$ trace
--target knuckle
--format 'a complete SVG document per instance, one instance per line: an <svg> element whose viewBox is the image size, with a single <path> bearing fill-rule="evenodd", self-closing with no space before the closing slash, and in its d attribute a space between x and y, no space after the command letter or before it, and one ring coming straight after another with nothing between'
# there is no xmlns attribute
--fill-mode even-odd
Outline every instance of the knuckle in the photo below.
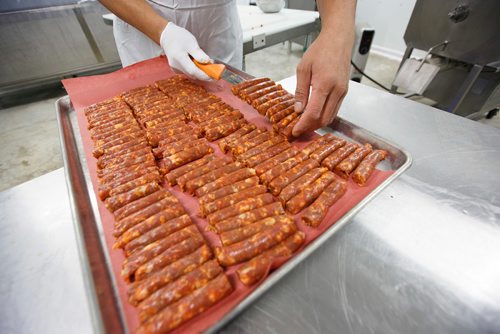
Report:
<svg viewBox="0 0 500 334"><path fill-rule="evenodd" d="M305 89L304 89L301 87L297 87L295 93L295 97L300 99L301 98L305 97L306 94Z"/></svg>
<svg viewBox="0 0 500 334"><path fill-rule="evenodd" d="M305 74L307 71L307 69L305 65L301 62L301 64L300 62L296 69L297 74Z"/></svg>
<svg viewBox="0 0 500 334"><path fill-rule="evenodd" d="M344 96L347 94L348 90L348 83L344 82L336 85L336 89L339 95L343 97Z"/></svg>

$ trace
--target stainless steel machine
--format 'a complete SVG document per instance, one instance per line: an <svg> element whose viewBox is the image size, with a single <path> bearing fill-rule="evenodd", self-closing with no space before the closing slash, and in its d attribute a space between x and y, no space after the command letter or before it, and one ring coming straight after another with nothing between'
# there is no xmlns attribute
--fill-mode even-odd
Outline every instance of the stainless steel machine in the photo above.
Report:
<svg viewBox="0 0 500 334"><path fill-rule="evenodd" d="M94 74L119 69L121 65L114 41L112 29L102 22L102 15L108 11L97 1L55 0L29 1L1 0L0 8L0 107L17 96L28 96L27 92L37 90L53 85L60 85L60 80L64 78L86 74Z"/></svg>
<svg viewBox="0 0 500 334"><path fill-rule="evenodd" d="M401 65L410 57L414 49L425 50L430 50L430 57L427 61L439 66L440 70L426 89L422 95L437 102L436 107L463 116L474 119L480 118L497 111L500 104L500 25L498 16L500 12L500 0L417 0L404 37L407 47ZM393 85L392 90L396 91L397 87Z"/></svg>

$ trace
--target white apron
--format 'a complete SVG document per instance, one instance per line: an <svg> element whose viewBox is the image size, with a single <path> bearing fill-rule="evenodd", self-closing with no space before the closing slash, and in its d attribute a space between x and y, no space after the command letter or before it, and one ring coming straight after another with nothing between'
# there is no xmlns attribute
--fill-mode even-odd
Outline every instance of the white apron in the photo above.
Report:
<svg viewBox="0 0 500 334"><path fill-rule="evenodd" d="M237 68L242 69L242 32L235 0L148 0L149 4L161 15L169 21L190 31L196 38L200 46L211 58L220 60ZM114 22L113 30L116 44L121 61L124 67L143 60L159 56L162 52L161 47L138 30L117 17Z"/></svg>

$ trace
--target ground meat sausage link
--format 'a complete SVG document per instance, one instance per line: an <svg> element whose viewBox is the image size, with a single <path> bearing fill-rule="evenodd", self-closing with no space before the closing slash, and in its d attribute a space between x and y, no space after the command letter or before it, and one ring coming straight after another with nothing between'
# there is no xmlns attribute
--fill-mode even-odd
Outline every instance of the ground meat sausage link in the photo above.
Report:
<svg viewBox="0 0 500 334"><path fill-rule="evenodd" d="M268 78L254 78L256 79L247 80L235 85L231 88L231 92L232 90L233 94L238 95L240 91L249 87L254 86L263 82L268 81L272 81Z"/></svg>
<svg viewBox="0 0 500 334"><path fill-rule="evenodd" d="M240 227L245 226L259 220L269 217L281 215L285 214L283 207L280 202L273 202L273 203L254 209L232 217L217 223L212 226L216 233L221 233L235 229Z"/></svg>
<svg viewBox="0 0 500 334"><path fill-rule="evenodd" d="M191 294L181 299L175 303L165 308L155 315L150 318L137 329L136 334L147 334L165 333L177 327L184 322L194 317L219 301L228 295L233 291L231 284L223 272L218 277L211 281L205 286L196 290Z"/></svg>
<svg viewBox="0 0 500 334"><path fill-rule="evenodd" d="M189 172L207 164L217 158L215 154L209 154L199 159L187 164L173 170L166 174L165 177L169 184L173 186L177 184L177 179Z"/></svg>
<svg viewBox="0 0 500 334"><path fill-rule="evenodd" d="M151 182L128 191L124 193L109 197L105 200L105 204L108 209L113 212L127 204L146 196L160 189L160 185L156 182Z"/></svg>
<svg viewBox="0 0 500 334"><path fill-rule="evenodd" d="M277 177L304 161L309 159L307 155L301 151L296 155L290 158L283 162L278 164L264 173L259 176L261 181L265 184L268 184Z"/></svg>
<svg viewBox="0 0 500 334"><path fill-rule="evenodd" d="M313 169L319 167L318 161L312 159L308 159L303 161L287 171L273 179L268 185L269 190L273 195L278 196L283 188L301 176Z"/></svg>
<svg viewBox="0 0 500 334"><path fill-rule="evenodd" d="M348 156L343 160L334 168L334 172L345 179L347 179L352 171L360 164L361 160L369 154L373 150L371 145L368 143L356 149L353 153Z"/></svg>
<svg viewBox="0 0 500 334"><path fill-rule="evenodd" d="M218 222L222 221L230 217L235 216L240 214L251 210L271 203L275 201L272 195L268 193L264 193L248 199L239 202L232 206L228 207L216 212L212 213L207 216L207 219L210 224L214 224Z"/></svg>
<svg viewBox="0 0 500 334"><path fill-rule="evenodd" d="M231 245L229 246L215 248L215 254L220 264L226 267L246 261L258 255L284 240L298 230L295 223L284 222L286 223L279 223L266 230L260 232L247 239Z"/></svg>
<svg viewBox="0 0 500 334"><path fill-rule="evenodd" d="M141 303L138 308L139 312L139 317L142 323L143 322L169 305L199 289L207 285L209 281L213 279L221 273L223 272L222 268L216 260L210 260L186 275L181 277L175 281L163 287Z"/></svg>
<svg viewBox="0 0 500 334"><path fill-rule="evenodd" d="M304 208L310 205L322 192L329 184L335 181L336 177L334 173L328 171L323 173L320 177L310 184L302 189L302 191L293 197L286 203L286 207L287 211L293 214L296 214Z"/></svg>
<svg viewBox="0 0 500 334"><path fill-rule="evenodd" d="M220 198L222 198L232 194L240 192L246 189L251 188L259 184L259 178L256 176L254 176L229 185L223 187L207 194L199 198L199 203L201 207L206 204L210 203Z"/></svg>
<svg viewBox="0 0 500 334"><path fill-rule="evenodd" d="M264 185L257 185L253 187L243 190L215 200L215 201L201 205L200 210L202 217L206 217L207 215L228 207L248 198L254 197L261 194L266 193L267 189Z"/></svg>
<svg viewBox="0 0 500 334"><path fill-rule="evenodd" d="M195 194L197 197L201 197L207 194L223 187L248 178L252 177L256 175L255 170L248 168L243 168L226 175L224 175L217 179L195 190Z"/></svg>
<svg viewBox="0 0 500 334"><path fill-rule="evenodd" d="M327 168L331 171L333 171L336 166L344 159L347 157L359 147L360 146L354 143L347 143L346 145L340 148L331 154L322 161L321 165Z"/></svg>
<svg viewBox="0 0 500 334"><path fill-rule="evenodd" d="M199 232L196 227L191 223L179 230L174 231L168 236L151 244L148 245L139 251L126 258L123 264L121 273L124 278L129 281L135 281L135 274L136 270L147 263L151 260L165 252L183 243L190 245L192 244L191 239L195 239L195 243L201 241L201 236L199 236ZM183 246L178 246L182 248Z"/></svg>
<svg viewBox="0 0 500 334"><path fill-rule="evenodd" d="M385 150L375 150L366 156L361 162L352 174L352 178L358 185L362 186L366 185L367 180L369 179L376 167L378 163L386 158L388 154Z"/></svg>
<svg viewBox="0 0 500 334"><path fill-rule="evenodd" d="M129 287L128 293L130 302L132 305L136 305L141 301L149 297L153 293L162 287L182 276L190 272L207 261L213 258L213 253L208 245L204 245L193 252L172 263L144 280L132 283Z"/></svg>
<svg viewBox="0 0 500 334"><path fill-rule="evenodd" d="M311 170L305 174L301 176L283 188L278 197L283 204L284 204L294 196L300 192L302 188L310 184L320 177L323 173L327 171L327 168L315 168Z"/></svg>
<svg viewBox="0 0 500 334"><path fill-rule="evenodd" d="M305 209L302 215L301 220L303 223L312 227L317 227L322 221L326 215L329 208L345 194L347 187L346 181L336 180L331 183L307 209Z"/></svg>
<svg viewBox="0 0 500 334"><path fill-rule="evenodd" d="M227 246L246 239L279 223L293 223L294 221L292 217L285 215L278 216L268 217L253 223L229 231L223 232L219 235L221 242L223 246Z"/></svg>
<svg viewBox="0 0 500 334"><path fill-rule="evenodd" d="M275 259L281 257L287 257L292 255L303 243L305 239L305 235L303 232L299 231L286 239L282 242L265 252L240 266L236 272L241 282L247 286L253 285L258 281L263 278Z"/></svg>

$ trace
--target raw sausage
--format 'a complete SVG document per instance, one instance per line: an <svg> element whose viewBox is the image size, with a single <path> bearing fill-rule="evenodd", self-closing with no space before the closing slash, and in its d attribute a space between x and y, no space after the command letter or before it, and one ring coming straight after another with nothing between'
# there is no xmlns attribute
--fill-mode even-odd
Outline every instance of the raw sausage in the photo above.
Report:
<svg viewBox="0 0 500 334"><path fill-rule="evenodd" d="M268 140L272 137L272 133L268 131L266 131L244 142L240 143L231 150L232 155L235 156L241 155L250 149Z"/></svg>
<svg viewBox="0 0 500 334"><path fill-rule="evenodd" d="M162 253L156 256L150 260L146 263L137 268L134 274L136 280L141 280L146 278L155 272L169 264L175 261L192 252L204 244L203 237L198 233L198 234L186 239L181 242L174 245L166 250Z"/></svg>
<svg viewBox="0 0 500 334"><path fill-rule="evenodd" d="M203 287L208 284L208 282L224 271L222 269L216 260L211 260L182 277L157 291L139 305L139 315L141 322L143 322L167 306L188 295L194 291Z"/></svg>
<svg viewBox="0 0 500 334"><path fill-rule="evenodd" d="M154 192L159 190L161 188L157 182L150 182L152 183L145 184L131 190L125 193L120 194L110 197L105 200L105 204L108 209L113 212L127 204L146 196Z"/></svg>
<svg viewBox="0 0 500 334"><path fill-rule="evenodd" d="M113 234L116 238L117 237L121 236L125 231L148 218L158 213L163 210L172 206L180 206L179 201L174 196L169 196L151 204L116 222L115 223Z"/></svg>
<svg viewBox="0 0 500 334"><path fill-rule="evenodd" d="M366 156L352 174L352 178L358 185L363 186L365 185L368 179L369 179L378 163L383 160L387 157L387 152L383 150L375 150Z"/></svg>
<svg viewBox="0 0 500 334"><path fill-rule="evenodd" d="M282 135L288 139L290 140L293 136L293 130L296 124L299 122L300 118L301 117L297 117L288 124L285 128L280 130L281 135Z"/></svg>
<svg viewBox="0 0 500 334"><path fill-rule="evenodd" d="M313 203L306 209L302 215L301 220L304 224L314 227L317 227L322 221L326 215L329 208L345 194L347 187L347 182L340 180L335 180L327 187L325 189Z"/></svg>
<svg viewBox="0 0 500 334"><path fill-rule="evenodd" d="M290 106L294 106L295 102L295 99L293 98L289 98L289 99L281 101L280 103L274 105L268 109L267 108L266 117L268 117L270 119L277 113L290 107Z"/></svg>
<svg viewBox="0 0 500 334"><path fill-rule="evenodd" d="M315 151L323 145L327 144L327 143L336 138L333 134L329 133L327 134L317 138L308 144L302 151L308 155L309 155Z"/></svg>
<svg viewBox="0 0 500 334"><path fill-rule="evenodd" d="M275 166L259 176L261 181L266 185L270 183L273 179L284 173L300 163L308 159L308 156L302 151L298 153L298 154Z"/></svg>
<svg viewBox="0 0 500 334"><path fill-rule="evenodd" d="M191 224L191 220L188 214L184 214L176 218L172 219L166 223L160 225L155 227L143 234L127 243L124 248L126 255L129 256L134 252L150 244L167 236L177 229L183 228Z"/></svg>
<svg viewBox="0 0 500 334"><path fill-rule="evenodd" d="M265 186L261 185L257 185L257 186L243 190L239 192L220 198L212 202L204 204L200 206L200 210L202 217L230 206L248 198L254 197L264 193L268 190Z"/></svg>
<svg viewBox="0 0 500 334"><path fill-rule="evenodd" d="M171 186L177 184L177 179L189 172L198 168L216 159L216 155L214 154L209 154L200 159L194 161L171 171L165 176L168 182Z"/></svg>
<svg viewBox="0 0 500 334"><path fill-rule="evenodd" d="M199 159L208 154L213 152L213 148L207 144L202 144L200 146L188 149L167 157L164 157L165 169L166 173L170 172L170 171L183 165L193 161Z"/></svg>
<svg viewBox="0 0 500 334"><path fill-rule="evenodd" d="M346 140L338 138L340 139L335 139L327 143L320 147L312 153L311 153L310 157L320 163L329 155L331 154L346 144Z"/></svg>
<svg viewBox="0 0 500 334"><path fill-rule="evenodd" d="M293 146L289 148L267 160L266 160L255 166L256 173L260 176L261 175L269 170L275 166L287 160L292 157L296 156L299 152L297 148Z"/></svg>
<svg viewBox="0 0 500 334"><path fill-rule="evenodd" d="M220 264L226 267L246 261L258 255L284 240L289 236L296 232L297 228L295 224L287 222L279 223L269 228L254 235L250 238L228 246L215 248L215 254Z"/></svg>
<svg viewBox="0 0 500 334"><path fill-rule="evenodd" d="M260 153L253 156L247 159L245 159L244 164L249 167L254 167L265 162L266 161L272 158L286 150L292 146L286 141L284 141L279 143L268 148ZM279 138L278 136L274 138Z"/></svg>
<svg viewBox="0 0 500 334"><path fill-rule="evenodd" d="M314 168L319 167L318 162L312 159L308 159L298 164L289 170L278 176L271 181L268 185L269 189L273 195L278 196L282 189L295 180L301 176L308 172Z"/></svg>
<svg viewBox="0 0 500 334"><path fill-rule="evenodd" d="M245 99L245 101L249 104L250 104L257 99L261 97L276 91L282 90L282 86L278 84L279 85L274 85L264 88L263 88L248 95Z"/></svg>
<svg viewBox="0 0 500 334"><path fill-rule="evenodd" d="M274 91L262 96L252 101L252 107L257 108L258 108L258 106L277 97L286 95L289 93L285 90L276 90L278 91Z"/></svg>
<svg viewBox="0 0 500 334"><path fill-rule="evenodd" d="M350 173L359 165L362 159L372 152L372 146L368 143L358 148L350 155L343 160L334 168L334 172L342 177L346 179L348 178Z"/></svg>
<svg viewBox="0 0 500 334"><path fill-rule="evenodd" d="M230 217L238 215L242 213L271 203L275 201L272 195L268 193L263 193L265 194L258 195L252 198L247 199L239 202L232 206L228 207L216 212L212 213L207 216L207 219L210 224L214 224Z"/></svg>
<svg viewBox="0 0 500 334"><path fill-rule="evenodd" d="M179 204L167 207L160 212L150 217L145 220L138 223L128 229L115 241L114 248L123 248L127 244L133 240L137 238L156 227L166 223L170 226L178 227L190 223L190 221L186 221L186 219L175 219L185 214L184 208Z"/></svg>
<svg viewBox="0 0 500 334"><path fill-rule="evenodd" d="M302 191L290 199L286 204L286 210L293 214L296 214L304 208L310 205L323 191L329 184L335 181L336 177L331 171L327 171L312 183L302 189Z"/></svg>
<svg viewBox="0 0 500 334"><path fill-rule="evenodd" d="M218 157L207 163L188 172L181 176L177 178L177 183L182 191L186 190L185 186L188 181L195 179L210 172L220 168L232 162L231 158L225 156L220 158Z"/></svg>
<svg viewBox="0 0 500 334"><path fill-rule="evenodd" d="M151 182L155 182L160 183L161 179L161 178L158 172L154 173L146 174L136 179L123 184L112 189L109 193L105 198L109 196L115 196L129 191L140 186ZM104 198L100 199L104 200Z"/></svg>
<svg viewBox="0 0 500 334"><path fill-rule="evenodd" d="M224 175L213 181L206 184L200 188L196 189L195 194L197 197L201 197L211 192L221 188L225 186L230 185L234 183L251 177L256 175L255 170L248 168L243 168L226 175Z"/></svg>
<svg viewBox="0 0 500 334"><path fill-rule="evenodd" d="M114 218L118 221L126 217L159 201L165 198L173 198L173 195L167 190L162 188L160 190L142 198L119 209L114 212Z"/></svg>
<svg viewBox="0 0 500 334"><path fill-rule="evenodd" d="M247 225L264 218L269 217L286 214L280 202L273 202L273 203L245 212L236 216L231 217L223 221L216 223L213 227L217 233L221 233L227 231Z"/></svg>
<svg viewBox="0 0 500 334"><path fill-rule="evenodd" d="M346 145L340 148L327 157L322 161L321 165L328 168L329 170L333 171L336 166L345 158L347 157L359 147L357 144L353 143L347 143Z"/></svg>
<svg viewBox="0 0 500 334"><path fill-rule="evenodd" d="M226 137L220 140L218 144L220 148L223 152L227 152L226 145L231 142L249 133L255 129L256 127L252 124L246 124L246 125L242 127Z"/></svg>
<svg viewBox="0 0 500 334"><path fill-rule="evenodd" d="M141 334L152 333L150 334L161 333L165 333L177 327L184 322L194 317L219 301L231 293L233 289L225 274L221 273L218 277L211 281L205 286L195 291L191 294L181 299L177 302L167 307L149 319L137 329L136 333Z"/></svg>
<svg viewBox="0 0 500 334"><path fill-rule="evenodd" d="M284 94L286 95L279 96L264 103L260 105L256 108L258 112L262 115L266 115L267 111L272 107L290 99L294 99L293 95L289 94Z"/></svg>
<svg viewBox="0 0 500 334"><path fill-rule="evenodd" d="M257 176L255 176L246 179L223 187L207 194L199 198L200 207L211 202L215 201L215 200L244 190L255 186L259 184L259 180Z"/></svg>
<svg viewBox="0 0 500 334"><path fill-rule="evenodd" d="M134 305L145 299L157 290L175 280L181 276L190 272L213 257L210 247L206 245L203 245L193 252L167 266L144 280L131 284L128 292L130 303Z"/></svg>
<svg viewBox="0 0 500 334"><path fill-rule="evenodd" d="M320 177L323 173L327 171L327 168L314 168L305 174L301 176L283 188L278 197L279 197L280 201L284 204L294 196L300 192L302 188L310 184Z"/></svg>
<svg viewBox="0 0 500 334"><path fill-rule="evenodd" d="M223 232L219 235L222 245L227 246L246 239L250 237L255 234L265 230L274 225L280 223L287 223L291 224L295 222L290 216L284 215L268 217L253 223L229 231Z"/></svg>
<svg viewBox="0 0 500 334"><path fill-rule="evenodd" d="M248 122L243 118L227 123L218 125L214 127L206 129L205 134L206 139L211 142L221 138L225 137L234 132L246 124Z"/></svg>
<svg viewBox="0 0 500 334"><path fill-rule="evenodd" d="M231 92L232 91L234 95L238 95L240 91L249 87L254 86L260 83L267 81L272 81L268 78L256 78L254 79L248 80L235 85L231 88Z"/></svg>
<svg viewBox="0 0 500 334"><path fill-rule="evenodd" d="M130 282L142 280L136 274L139 269L143 271L148 270L145 266L148 266L151 261L153 261L163 254L170 254L176 257L170 262L172 262L192 252L198 248L203 244L203 239L200 233L194 225L191 224L186 227L171 233L169 236L155 242L134 253L123 262L121 275Z"/></svg>
<svg viewBox="0 0 500 334"><path fill-rule="evenodd" d="M244 100L251 94L264 88L265 88L276 85L274 81L264 81L262 82L257 84L243 89L238 92L239 97Z"/></svg>
<svg viewBox="0 0 500 334"><path fill-rule="evenodd" d="M248 150L244 153L238 156L237 160L245 162L245 161L254 156L260 154L264 152L269 148L286 140L284 137L280 136L275 136L259 144Z"/></svg>
<svg viewBox="0 0 500 334"><path fill-rule="evenodd" d="M239 162L235 162L230 164L225 165L217 169L211 171L196 178L190 180L186 182L185 187L186 192L190 194L194 194L197 189L211 182L216 180L226 174L231 173L243 167Z"/></svg>
<svg viewBox="0 0 500 334"><path fill-rule="evenodd" d="M247 286L252 285L263 278L275 259L281 257L289 257L302 245L305 239L305 235L303 232L299 231L274 247L252 259L238 268L236 272L241 282Z"/></svg>

